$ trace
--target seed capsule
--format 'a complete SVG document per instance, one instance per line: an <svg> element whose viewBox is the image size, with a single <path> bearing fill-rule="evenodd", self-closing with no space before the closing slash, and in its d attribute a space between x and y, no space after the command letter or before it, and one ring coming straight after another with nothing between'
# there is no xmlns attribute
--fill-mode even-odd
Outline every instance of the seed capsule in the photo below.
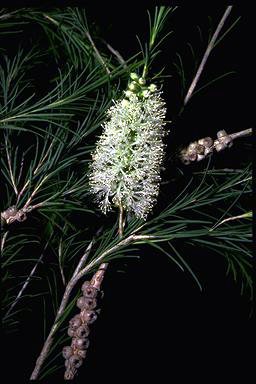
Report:
<svg viewBox="0 0 256 384"><path fill-rule="evenodd" d="M82 359L84 359L86 356L86 350L81 350L83 349L77 351L77 355Z"/></svg>
<svg viewBox="0 0 256 384"><path fill-rule="evenodd" d="M86 302L86 301L85 297L82 296L78 298L77 303L77 307L81 309L85 306Z"/></svg>
<svg viewBox="0 0 256 384"><path fill-rule="evenodd" d="M82 311L81 312L81 317L82 321L84 321L86 323L90 324L94 322L97 318L97 313L96 315L95 311L91 310L87 311L89 310L84 310Z"/></svg>
<svg viewBox="0 0 256 384"><path fill-rule="evenodd" d="M89 328L85 325L81 325L76 331L75 335L78 337L83 338L87 337L88 336L90 331L89 332Z"/></svg>
<svg viewBox="0 0 256 384"><path fill-rule="evenodd" d="M79 368L82 364L82 359L77 355L72 355L69 359L69 361L70 365L76 367L74 368Z"/></svg>
<svg viewBox="0 0 256 384"><path fill-rule="evenodd" d="M63 356L66 360L67 359L73 354L73 350L71 346L65 346L62 351Z"/></svg>
<svg viewBox="0 0 256 384"><path fill-rule="evenodd" d="M77 338L79 337L72 339L72 347L77 349L84 350L88 348L89 344L89 339L83 338Z"/></svg>
<svg viewBox="0 0 256 384"><path fill-rule="evenodd" d="M67 332L70 337L74 337L75 335L75 330L71 327L69 327Z"/></svg>
<svg viewBox="0 0 256 384"><path fill-rule="evenodd" d="M81 324L80 314L75 315L69 322L70 326L70 327L74 328L78 328Z"/></svg>

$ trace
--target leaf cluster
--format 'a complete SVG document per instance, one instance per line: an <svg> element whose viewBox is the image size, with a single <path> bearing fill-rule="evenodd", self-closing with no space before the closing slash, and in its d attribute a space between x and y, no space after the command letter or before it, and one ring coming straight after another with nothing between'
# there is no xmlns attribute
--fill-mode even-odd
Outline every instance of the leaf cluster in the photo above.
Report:
<svg viewBox="0 0 256 384"><path fill-rule="evenodd" d="M85 261L83 278L89 278L103 261L107 263L113 260L140 256L142 247L165 254L178 268L191 274L198 286L202 289L201 280L198 276L199 265L194 272L192 256L183 252L184 243L193 250L200 246L224 257L227 263L227 273L240 283L241 291L253 294L252 248L251 243L252 229L249 217L240 217L251 209L252 184L250 164L238 171L226 172L216 170L210 162L204 171L195 175L183 183L172 202L166 196L147 222L126 215L123 238L118 237L118 222L115 211L105 218L97 211L88 191L88 165L108 109L113 99L117 99L125 88L130 72L141 71L146 76L159 51L159 45L171 32L161 37L167 20L176 8L156 7L153 17L149 17L149 40L144 49L140 43L141 52L125 61L116 60L111 53L97 47L98 37L90 26L84 9L69 7L42 10L34 8L21 8L14 11L2 10L0 14L0 38L12 41L12 50L8 49L8 44L3 44L0 73L1 182L1 213L13 205L18 209L27 208L27 221L2 226L2 273L5 293L3 299L3 323L7 330L16 329L21 311L32 306L38 297L44 308L43 324L45 337L53 321L66 286L88 246L92 243L91 249ZM79 290L77 285L58 324L58 335L42 372L41 378L48 376L58 369L59 348L66 342L66 324L74 309ZM177 67L182 76L183 92L187 85L180 56ZM23 43L28 39L32 48ZM231 27L220 38L218 42L230 31Z"/></svg>
<svg viewBox="0 0 256 384"><path fill-rule="evenodd" d="M105 113L114 98L118 97L120 81L127 79L127 71L134 69L134 63L123 65L111 62L111 57L107 58L107 67L95 50L92 38L84 42L83 35L89 32L84 12L74 8L56 9L48 13L34 9L21 9L11 12L2 9L1 18L1 37L6 37L6 31L19 25L18 38L9 37L17 49L10 52L7 46L1 60L0 91L1 159L2 178L1 213L13 205L18 209L27 208L29 217L39 225L39 241L58 245L69 229L70 242L76 231L76 211L84 219L86 214L94 215L94 211L88 207L87 166L94 143L94 131L100 129L105 117ZM5 243L3 241L4 277L11 273L8 269L15 258L21 260L23 253L31 242L28 232L23 226L24 234L20 243L16 223L9 228L3 226L3 237L8 232ZM41 87L42 66L46 63L47 67L43 80L45 84ZM23 42L27 36L33 44L31 49ZM62 23L60 29L52 21L54 17ZM36 25L37 29L36 42L32 32ZM63 39L66 32L71 40ZM80 238L80 247L85 244ZM71 26L75 33L70 35ZM15 245L17 239L15 251L11 248Z"/></svg>

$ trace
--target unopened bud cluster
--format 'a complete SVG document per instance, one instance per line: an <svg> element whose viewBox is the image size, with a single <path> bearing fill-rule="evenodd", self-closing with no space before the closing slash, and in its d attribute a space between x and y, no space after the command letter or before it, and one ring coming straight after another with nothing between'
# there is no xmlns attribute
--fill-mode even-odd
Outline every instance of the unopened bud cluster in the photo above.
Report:
<svg viewBox="0 0 256 384"><path fill-rule="evenodd" d="M87 281L83 284L82 289L83 295L77 299L77 305L80 309L80 313L76 315L71 319L69 323L68 334L72 339L71 346L65 346L62 352L65 359L65 366L66 368L64 376L64 380L73 380L77 372L77 369L82 365L83 359L85 359L87 350L89 343L88 337L90 332L89 325L93 323L97 318L97 314L99 313L99 309L96 309L97 303L97 298L99 293L98 289L90 285L90 281Z"/></svg>
<svg viewBox="0 0 256 384"><path fill-rule="evenodd" d="M129 90L125 91L126 98L130 98L135 94L139 97L146 98L150 96L150 94L156 92L157 88L155 84L151 84L148 86L145 85L146 81L143 77L139 77L136 73L131 73L130 76L132 80L129 84L127 89Z"/></svg>
<svg viewBox="0 0 256 384"><path fill-rule="evenodd" d="M214 148L218 152L232 145L232 138L227 134L225 130L220 130L222 131L217 132L217 139L213 141L212 138L208 137L200 139L197 141L190 143L188 147L184 149L180 152L180 158L182 162L186 165L190 164L191 162L200 161L204 159L208 155L213 152Z"/></svg>
<svg viewBox="0 0 256 384"><path fill-rule="evenodd" d="M113 206L121 206L128 211L134 213L137 217L145 219L147 215L151 210L159 193L160 177L160 169L164 156L164 149L163 138L166 133L164 129L166 111L165 104L159 92L154 84L145 85L145 80L132 72L130 83L124 97L114 103L107 113L109 119L103 126L103 132L96 146L96 150L92 155L92 161L89 179L90 191L95 194L100 208L105 214Z"/></svg>

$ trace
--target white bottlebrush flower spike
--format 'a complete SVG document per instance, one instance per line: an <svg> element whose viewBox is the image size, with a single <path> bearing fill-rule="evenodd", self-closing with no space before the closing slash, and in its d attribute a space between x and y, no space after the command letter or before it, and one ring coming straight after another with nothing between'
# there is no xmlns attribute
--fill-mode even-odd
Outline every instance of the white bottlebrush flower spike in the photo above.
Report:
<svg viewBox="0 0 256 384"><path fill-rule="evenodd" d="M141 85L142 81L136 78L136 74L131 74L132 84L125 93L125 97L115 102L113 106L107 112L109 119L103 126L103 132L96 146L96 150L92 155L92 161L89 179L90 189L95 195L101 209L105 214L111 208L112 204L116 206L121 206L128 211L133 212L137 217L145 219L152 208L159 193L160 177L160 169L164 155L164 145L163 141L166 110L164 102L160 94L152 84L148 87Z"/></svg>

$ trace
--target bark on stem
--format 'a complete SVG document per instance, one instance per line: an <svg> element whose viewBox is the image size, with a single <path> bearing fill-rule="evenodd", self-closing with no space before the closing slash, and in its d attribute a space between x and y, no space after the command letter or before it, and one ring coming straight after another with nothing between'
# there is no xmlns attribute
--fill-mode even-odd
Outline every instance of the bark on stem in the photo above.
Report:
<svg viewBox="0 0 256 384"><path fill-rule="evenodd" d="M41 352L36 362L35 368L34 369L31 375L30 380L36 380L38 377L41 368L48 354L53 341L53 337L56 331L58 326L58 322L60 318L63 313L68 301L71 292L73 288L72 280L72 278L70 282L67 286L64 294L58 311L56 316L55 321L45 342Z"/></svg>
<svg viewBox="0 0 256 384"><path fill-rule="evenodd" d="M123 246L134 241L145 240L152 238L154 236L146 235L138 235L132 234L126 238L122 240L117 244L111 248L107 250L100 255L97 260L92 260L89 264L74 275L69 282L64 293L60 306L55 319L54 323L46 340L43 347L41 352L38 358L34 369L31 375L30 380L36 380L43 364L48 355L51 346L53 341L53 337L58 327L58 322L64 311L68 302L70 295L72 290L76 284L80 279L82 277L91 270L101 261L106 258L106 256ZM97 288L101 283L108 263L101 263L99 268L95 274L92 279L93 285L94 283Z"/></svg>
<svg viewBox="0 0 256 384"><path fill-rule="evenodd" d="M252 134L252 128L248 128L248 129L241 131L230 134L229 135L229 136L232 140L237 138L240 137L247 136Z"/></svg>
<svg viewBox="0 0 256 384"><path fill-rule="evenodd" d="M77 374L78 368L82 365L85 358L89 342L88 338L90 331L90 324L96 320L99 313L99 309L95 309L97 306L97 302L98 294L101 290L101 286L108 264L109 263L102 263L90 281L86 281L81 287L82 295L78 298L77 303L78 308L80 308L80 313L76 314L69 322L68 335L72 337L71 344L63 347L62 354L65 360L65 365L64 380L73 380ZM123 209L120 204L119 225L118 233L120 238L122 236L123 224ZM77 272L79 269L79 265L76 270Z"/></svg>
<svg viewBox="0 0 256 384"><path fill-rule="evenodd" d="M217 27L208 45L204 55L201 62L199 66L196 74L191 84L184 100L184 106L185 106L191 97L200 77L210 53L214 47L215 43L220 32L226 20L232 9L232 6L228 6L225 11L222 18Z"/></svg>

